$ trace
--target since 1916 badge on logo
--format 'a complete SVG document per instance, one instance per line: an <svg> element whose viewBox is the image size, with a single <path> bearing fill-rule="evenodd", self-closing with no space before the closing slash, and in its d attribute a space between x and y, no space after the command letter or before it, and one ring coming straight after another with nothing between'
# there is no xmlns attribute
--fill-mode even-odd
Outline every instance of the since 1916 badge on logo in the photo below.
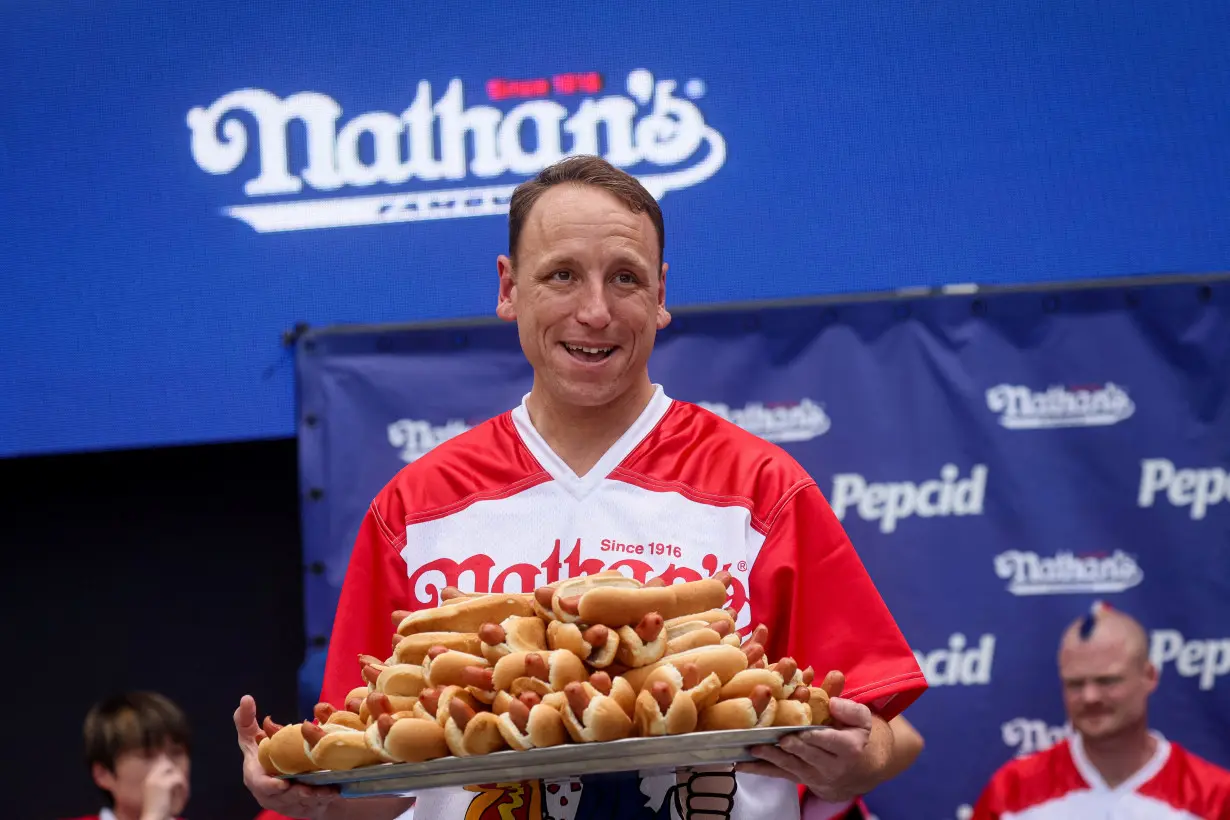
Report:
<svg viewBox="0 0 1230 820"><path fill-rule="evenodd" d="M640 67L627 73L621 94L594 71L515 81L493 79L484 84L489 103L468 105L462 79L452 78L437 99L429 80L419 81L413 98L401 113L378 111L360 113L343 121L341 104L326 94L306 90L283 97L258 87L235 90L187 112L192 157L200 169L215 176L235 173L253 153L260 172L243 184L243 195L254 201L226 206L221 211L263 233L506 214L515 184L568 155L597 154L636 175L654 197L696 185L712 177L726 161L726 140L707 121L696 101L705 96L706 84L696 77L682 82L658 77ZM361 191L377 185L403 187L407 190L366 194ZM291 151L292 132L303 135L303 151ZM305 187L328 196L303 198ZM301 167L292 162L292 153L306 155ZM503 184L484 184L503 177Z"/></svg>

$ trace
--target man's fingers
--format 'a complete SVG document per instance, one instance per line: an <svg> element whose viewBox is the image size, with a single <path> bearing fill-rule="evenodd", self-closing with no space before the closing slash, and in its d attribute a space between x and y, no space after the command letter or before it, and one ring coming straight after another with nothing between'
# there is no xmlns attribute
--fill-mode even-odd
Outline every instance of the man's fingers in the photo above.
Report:
<svg viewBox="0 0 1230 820"><path fill-rule="evenodd" d="M797 782L802 783L814 779L814 772L810 772L811 767L808 762L775 746L753 746L749 751L752 755L780 769Z"/></svg>
<svg viewBox="0 0 1230 820"><path fill-rule="evenodd" d="M819 761L826 757L848 758L858 756L866 745L868 735L857 729L836 729L832 730L803 732L784 738L781 745L790 753L806 757L814 761Z"/></svg>
<svg viewBox="0 0 1230 820"><path fill-rule="evenodd" d="M831 718L839 726L859 728L870 731L873 724L871 711L866 705L842 698L831 698L828 705Z"/></svg>
<svg viewBox="0 0 1230 820"><path fill-rule="evenodd" d="M794 775L772 764L765 762L756 761L754 762L742 762L736 765L736 773L757 775L789 780L795 782L799 782Z"/></svg>

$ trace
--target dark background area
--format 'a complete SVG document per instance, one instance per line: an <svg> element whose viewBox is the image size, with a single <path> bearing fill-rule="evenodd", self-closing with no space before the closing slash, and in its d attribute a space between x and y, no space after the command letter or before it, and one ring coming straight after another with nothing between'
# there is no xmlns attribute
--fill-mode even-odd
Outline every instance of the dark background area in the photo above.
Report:
<svg viewBox="0 0 1230 820"><path fill-rule="evenodd" d="M20 754L3 753L3 817L36 820L93 814L102 804L84 763L80 726L91 703L115 691L140 688L156 689L176 701L186 712L194 730L192 796L185 813L190 820L251 820L261 811L244 787L231 715L244 692L255 696L259 712L285 723L297 719L296 680L303 654L302 579L296 441L287 440L0 460L0 480L4 486L2 547L9 564L0 591L4 614L9 720L23 737Z"/></svg>

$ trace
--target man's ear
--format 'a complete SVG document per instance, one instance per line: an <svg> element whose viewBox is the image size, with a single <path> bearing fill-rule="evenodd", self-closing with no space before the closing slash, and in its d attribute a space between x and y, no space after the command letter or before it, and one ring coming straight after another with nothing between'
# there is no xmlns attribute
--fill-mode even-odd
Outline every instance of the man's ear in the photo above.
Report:
<svg viewBox="0 0 1230 820"><path fill-rule="evenodd" d="M499 278L499 287L496 313L498 317L507 321L515 321L517 317L514 303L516 295L516 280L512 261L507 255L500 255L497 259L497 270Z"/></svg>
<svg viewBox="0 0 1230 820"><path fill-rule="evenodd" d="M671 316L665 306L666 296L666 278L669 265L663 261L661 268L659 284L659 289L657 309L657 328L660 330L668 326L671 320Z"/></svg>
<svg viewBox="0 0 1230 820"><path fill-rule="evenodd" d="M101 763L95 762L91 768L92 777L96 785L101 789L114 793L116 782L114 773L109 770Z"/></svg>

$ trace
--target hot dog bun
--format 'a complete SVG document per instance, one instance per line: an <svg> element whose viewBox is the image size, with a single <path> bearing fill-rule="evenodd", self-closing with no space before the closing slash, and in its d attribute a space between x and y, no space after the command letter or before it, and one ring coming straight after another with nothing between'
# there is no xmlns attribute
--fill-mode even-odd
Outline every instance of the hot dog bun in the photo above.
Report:
<svg viewBox="0 0 1230 820"><path fill-rule="evenodd" d="M446 632L477 633L484 623L500 623L510 616L530 616L534 614L531 594L490 594L479 597L462 599L444 606L412 612L401 622L396 631L403 636L427 632Z"/></svg>
<svg viewBox="0 0 1230 820"><path fill-rule="evenodd" d="M479 637L482 642L481 649L482 655L493 665L503 656L515 652L547 650L546 625L542 619L534 616L511 616L497 624L493 623L485 624L479 628Z"/></svg>
<svg viewBox="0 0 1230 820"><path fill-rule="evenodd" d="M565 650L556 650L547 652L525 652L513 653L500 659L493 670L492 683L496 691L510 691L514 696L526 691L537 691L541 696L554 691L562 691L568 683L588 679L588 673L583 662L572 652ZM522 683L516 688L521 691L513 691L513 682L523 678L541 681L545 686L545 690ZM542 669L534 670L533 666L540 665L532 660L527 670L527 661L532 655L539 659L547 674L544 679L541 675ZM540 674L530 674L536 670Z"/></svg>
<svg viewBox="0 0 1230 820"><path fill-rule="evenodd" d="M445 738L448 748L455 756L462 757L489 754L507 747L499 728L500 718L489 712L476 712L465 704L458 700L451 704L450 715L444 727Z"/></svg>
<svg viewBox="0 0 1230 820"><path fill-rule="evenodd" d="M326 731L321 727L309 722L305 722L301 724L305 753L316 768L324 770L341 771L372 765L380 761L378 754L368 746L365 732L338 727L336 731Z"/></svg>
<svg viewBox="0 0 1230 820"><path fill-rule="evenodd" d="M437 721L409 717L395 718L389 716L370 725L365 733L369 747L376 751L382 761L394 763L416 763L447 756L449 752L444 730Z"/></svg>
<svg viewBox="0 0 1230 820"><path fill-rule="evenodd" d="M567 741L568 737L560 711L538 702L531 708L520 701L508 712L499 716L499 730L510 749L523 750L561 745ZM518 726L518 721L524 721L523 727Z"/></svg>
<svg viewBox="0 0 1230 820"><path fill-rule="evenodd" d="M698 721L698 712L692 698L681 690L676 690L672 696L664 683L659 683L657 687L651 686L641 691L636 700L634 717L635 735L645 737L682 734L694 731Z"/></svg>
<svg viewBox="0 0 1230 820"><path fill-rule="evenodd" d="M716 674L723 685L741 671L747 668L747 657L740 649L726 645L719 644L712 646L706 646L673 655L668 655L653 664L629 670L622 677L628 681L638 693L643 686L644 680L655 670L665 665L673 665L677 667L681 664L690 662L696 664L702 680L712 673Z"/></svg>
<svg viewBox="0 0 1230 820"><path fill-rule="evenodd" d="M609 592L620 591L630 592L643 588L640 582L621 573L609 572L575 578L560 582L555 588L551 600L551 609L556 620L566 623L576 623L580 620L592 625L604 622L579 614L575 611L576 603L590 592L602 589ZM619 626L624 624L605 624L609 626ZM639 618L630 621L634 624Z"/></svg>
<svg viewBox="0 0 1230 820"><path fill-rule="evenodd" d="M422 663L429 650L435 646L440 646L470 654L480 654L483 644L476 633L458 632L425 632L406 636L399 641L394 650L393 658L397 663L417 665Z"/></svg>
<svg viewBox="0 0 1230 820"><path fill-rule="evenodd" d="M490 665L484 657L454 650L449 650L432 658L430 654L424 658L422 669L430 686L437 688L456 685L461 686L469 685L467 677L463 672L468 667L486 668Z"/></svg>
<svg viewBox="0 0 1230 820"><path fill-rule="evenodd" d="M417 697L421 690L427 686L427 679L424 668L420 665L404 664L395 664L384 668L380 673L375 684L375 690L391 696Z"/></svg>
<svg viewBox="0 0 1230 820"><path fill-rule="evenodd" d="M612 586L599 586L588 590L581 596L577 607L580 620L589 624L601 624L612 627L636 625L646 614L657 611L665 620L706 610L719 608L729 598L725 582L717 578L658 587L623 588Z"/></svg>
<svg viewBox="0 0 1230 820"><path fill-rule="evenodd" d="M778 702L773 698L768 686L757 686L750 696L721 701L699 713L698 730L705 731L762 728L772 726Z"/></svg>
<svg viewBox="0 0 1230 820"><path fill-rule="evenodd" d="M663 682L667 684L672 695L678 691L683 691L691 698L698 712L711 706L717 702L722 685L720 677L713 671L701 679L699 669L693 663L688 675L693 680L685 680L680 667L689 668L687 663L677 666L668 664L661 666L645 678L644 687L648 688L657 682Z"/></svg>
<svg viewBox="0 0 1230 820"><path fill-rule="evenodd" d="M629 737L633 728L631 718L613 698L594 693L593 688L581 683L570 683L564 690L566 703L560 710L566 729L574 741L579 743L608 741Z"/></svg>
<svg viewBox="0 0 1230 820"><path fill-rule="evenodd" d="M267 753L270 762L276 771L285 775L292 775L315 771L317 767L308 754L302 732L303 723L296 723L284 727L268 738Z"/></svg>
<svg viewBox="0 0 1230 820"><path fill-rule="evenodd" d="M812 725L812 713L809 704L794 700L777 700L773 726L807 726Z"/></svg>

